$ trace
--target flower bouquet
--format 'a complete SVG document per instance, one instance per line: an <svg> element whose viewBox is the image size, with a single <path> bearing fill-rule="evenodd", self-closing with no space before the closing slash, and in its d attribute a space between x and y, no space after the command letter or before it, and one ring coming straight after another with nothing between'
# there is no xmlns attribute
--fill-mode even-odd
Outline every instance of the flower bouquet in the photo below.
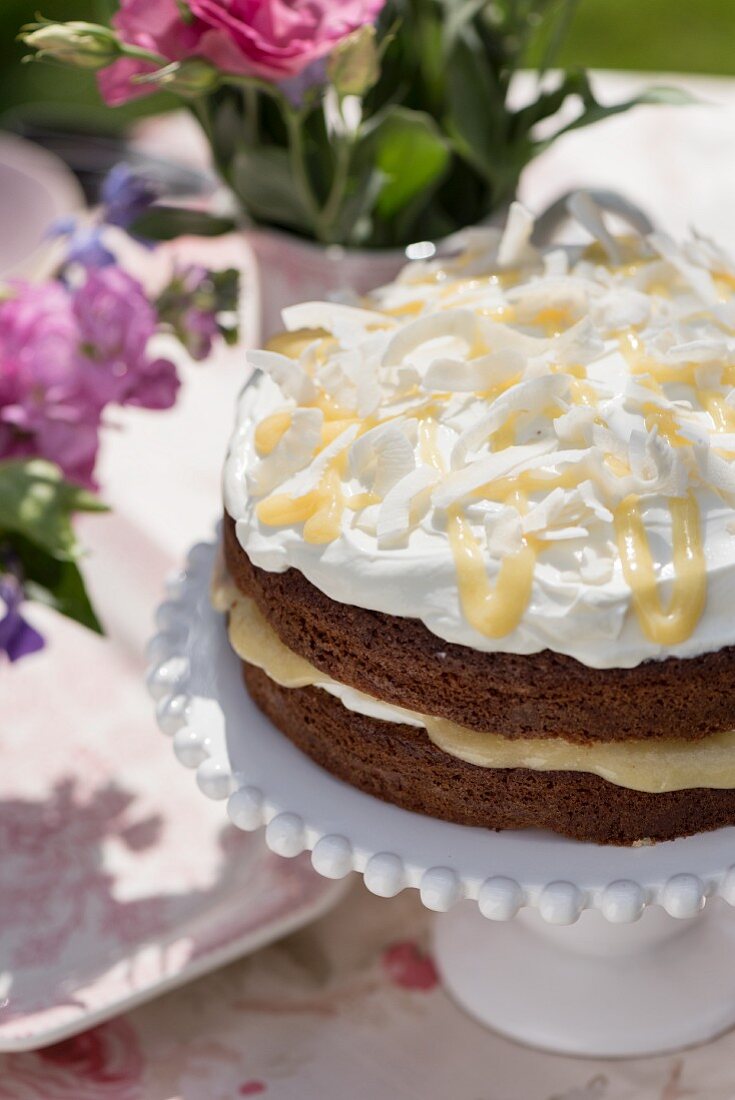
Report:
<svg viewBox="0 0 735 1100"><path fill-rule="evenodd" d="M216 168L251 223L281 229L313 241L373 250L402 247L414 241L442 238L463 227L487 220L513 199L523 167L562 134L642 103L683 101L681 92L654 87L625 102L601 105L584 71L551 72L576 0L120 0L111 27L86 23L37 23L25 28L22 36L38 57L96 70L103 96L111 106L164 89L177 94L193 111L205 133ZM536 87L521 106L515 106L510 87L520 69L531 66Z"/></svg>
<svg viewBox="0 0 735 1100"><path fill-rule="evenodd" d="M72 526L73 513L106 510L96 493L94 472L100 437L112 409L126 405L158 410L172 406L180 384L174 362L155 353L152 341L159 332L174 334L194 358L205 359L217 337L235 339L236 272L211 273L193 265L174 269L168 283L152 298L138 280L118 265L108 238L126 227L150 205L156 193L122 165L108 176L96 224L68 222L54 226L51 233L63 240L64 259L45 282L10 281L0 288L0 659L15 660L41 647L44 641L22 614L23 597L40 601L95 631L101 628L88 597L79 568L82 552Z"/></svg>

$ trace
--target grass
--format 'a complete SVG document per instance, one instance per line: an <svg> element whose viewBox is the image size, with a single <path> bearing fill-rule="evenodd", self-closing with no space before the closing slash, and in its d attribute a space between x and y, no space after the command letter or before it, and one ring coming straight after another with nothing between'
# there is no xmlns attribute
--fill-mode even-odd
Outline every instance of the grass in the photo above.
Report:
<svg viewBox="0 0 735 1100"><path fill-rule="evenodd" d="M588 67L716 74L735 76L735 3L731 0L590 0L581 1L561 58L565 65L581 64Z"/></svg>

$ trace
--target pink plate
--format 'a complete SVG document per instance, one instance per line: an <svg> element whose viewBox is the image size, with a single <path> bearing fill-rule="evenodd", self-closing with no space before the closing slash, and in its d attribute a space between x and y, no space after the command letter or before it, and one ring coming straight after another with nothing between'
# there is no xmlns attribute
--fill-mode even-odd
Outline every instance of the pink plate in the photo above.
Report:
<svg viewBox="0 0 735 1100"><path fill-rule="evenodd" d="M49 643L43 652L0 670L0 712L3 716L0 780L0 1051L23 1051L56 1042L275 939L319 916L342 894L342 884L329 883L311 869L307 856L290 862L268 852L259 834L247 835L223 823L222 808L202 798L190 776L171 766L169 743L155 728L142 682L144 658L137 651L138 635L151 631L134 598L127 602L106 578L98 606L113 635L104 641L52 614L33 609L33 620ZM115 516L98 520L127 555L129 569L138 571L138 599L158 571L135 532ZM125 631L124 606L139 620Z"/></svg>

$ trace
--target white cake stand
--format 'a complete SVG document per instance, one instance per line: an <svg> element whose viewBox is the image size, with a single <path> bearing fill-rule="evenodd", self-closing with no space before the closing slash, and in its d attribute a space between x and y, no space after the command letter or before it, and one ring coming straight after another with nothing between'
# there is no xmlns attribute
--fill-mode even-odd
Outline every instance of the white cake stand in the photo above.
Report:
<svg viewBox="0 0 735 1100"><path fill-rule="evenodd" d="M239 663L228 645L223 617L210 609L209 590L215 544L200 544L191 549L185 572L169 585L169 598L157 609L159 632L150 644L150 684L161 729L173 737L174 750L181 763L196 770L198 786L210 798L226 800L233 824L250 831L263 826L270 849L290 858L309 848L316 871L335 879L359 870L371 892L388 898L408 886L419 889L423 905L440 913L435 925L436 959L448 991L474 1018L513 1038L547 1050L592 1056L637 1055L667 1052L710 1039L735 1024L735 916L725 902L735 906L735 828L642 848L612 848L580 843L540 831L494 832L437 821L385 804L340 782L300 753L251 703L242 682Z"/></svg>

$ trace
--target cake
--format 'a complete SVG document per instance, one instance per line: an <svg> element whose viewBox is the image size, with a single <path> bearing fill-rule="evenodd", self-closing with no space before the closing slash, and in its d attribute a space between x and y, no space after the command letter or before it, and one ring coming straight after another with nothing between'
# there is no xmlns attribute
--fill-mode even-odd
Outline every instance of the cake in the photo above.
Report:
<svg viewBox="0 0 735 1100"><path fill-rule="evenodd" d="M284 311L284 334L248 357L255 374L241 395L225 468L222 569L214 587L250 696L283 735L330 773L381 800L449 821L492 829L544 828L585 841L625 845L665 840L735 823L735 265L717 245L696 235L679 245L663 234L615 239L590 204L580 203L581 218L595 237L588 246L536 251L530 215L515 204L503 230L471 230L453 255L409 263L395 282L356 304L310 302Z"/></svg>

